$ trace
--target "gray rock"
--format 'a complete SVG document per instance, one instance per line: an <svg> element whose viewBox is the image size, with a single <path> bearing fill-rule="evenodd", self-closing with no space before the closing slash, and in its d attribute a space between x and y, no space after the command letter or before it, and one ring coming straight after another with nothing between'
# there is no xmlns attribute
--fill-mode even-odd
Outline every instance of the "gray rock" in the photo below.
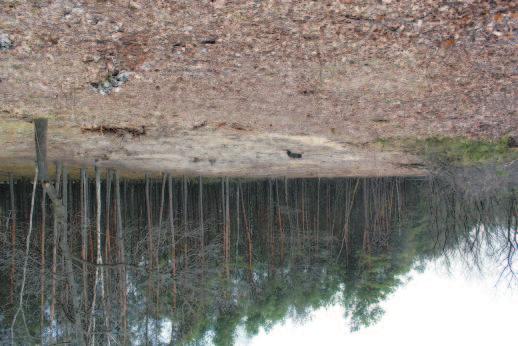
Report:
<svg viewBox="0 0 518 346"><path fill-rule="evenodd" d="M96 83L91 83L91 87L102 95L108 95L113 91L120 87L124 84L129 80L130 73L124 71L118 72L120 71L116 71L113 73L104 80L100 82Z"/></svg>
<svg viewBox="0 0 518 346"><path fill-rule="evenodd" d="M4 33L0 34L0 51L6 51L13 48L13 43L12 41L7 34L2 34Z"/></svg>

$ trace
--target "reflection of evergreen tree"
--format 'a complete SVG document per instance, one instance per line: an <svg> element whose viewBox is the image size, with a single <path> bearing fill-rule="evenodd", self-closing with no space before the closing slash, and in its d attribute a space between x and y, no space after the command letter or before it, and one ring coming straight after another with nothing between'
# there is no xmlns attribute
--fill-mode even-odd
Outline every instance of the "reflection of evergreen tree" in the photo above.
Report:
<svg viewBox="0 0 518 346"><path fill-rule="evenodd" d="M268 180L172 179L169 200L169 181L166 176L145 181L104 179L102 183L102 238L107 308L100 301L91 309L95 285L96 257L95 219L96 200L94 181L69 181L68 238L80 289L82 334L88 339L88 321L96 319L96 343L109 336L116 340L127 340L134 344L152 344L169 343L202 344L207 341L220 345L233 345L238 326L253 336L262 328L268 329L290 316L302 320L314 309L339 302L344 306L352 331L376 323L383 314L380 304L399 287L412 268L421 267L431 258L461 250L478 257L477 246L483 237L492 240L496 251L506 244L505 234L509 227L516 227L516 193L510 189L474 196L442 179L373 178L369 179L282 179ZM48 310L52 301L51 280L45 280L43 333L40 329L40 242L33 244L25 314L28 330L20 322L15 326L20 343L32 343L38 339L66 341L72 337L73 322L67 308L71 292L62 268L58 266L57 281L56 327L52 328ZM29 208L30 182L21 180L16 183L17 235L14 252L8 251L0 260L1 338L9 327L13 305L9 301L10 290L9 277L12 258L22 254ZM1 247L9 250L12 245L9 228L5 226L11 208L9 185L0 183ZM44 273L50 279L52 258L52 232L46 231L46 257ZM35 221L41 222L41 210L36 210ZM47 217L47 230L52 230L52 219ZM14 281L19 285L19 270Z"/></svg>

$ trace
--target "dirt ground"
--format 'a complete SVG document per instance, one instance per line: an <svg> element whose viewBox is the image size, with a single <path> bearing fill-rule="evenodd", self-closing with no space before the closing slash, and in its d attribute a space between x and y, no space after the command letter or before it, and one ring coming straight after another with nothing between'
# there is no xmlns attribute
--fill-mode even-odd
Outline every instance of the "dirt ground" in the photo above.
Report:
<svg viewBox="0 0 518 346"><path fill-rule="evenodd" d="M380 152L371 144L382 138L449 136L492 139L518 134L518 4L507 1L466 1L460 2L427 0L239 1L43 1L5 0L0 11L0 34L4 37L0 54L0 158L32 159L32 118L47 117L51 120L51 156L77 162L99 160L100 164L147 170L173 170L179 173L246 175L357 175L412 174L422 172L411 167L418 159L399 152ZM304 153L301 159L290 159L284 150Z"/></svg>

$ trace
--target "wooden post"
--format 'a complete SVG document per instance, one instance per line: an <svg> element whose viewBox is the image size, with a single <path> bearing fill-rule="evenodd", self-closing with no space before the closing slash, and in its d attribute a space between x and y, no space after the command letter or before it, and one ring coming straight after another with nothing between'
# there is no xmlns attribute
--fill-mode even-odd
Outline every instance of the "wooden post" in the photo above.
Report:
<svg viewBox="0 0 518 346"><path fill-rule="evenodd" d="M47 150L47 138L48 120L46 119L40 118L34 120L35 128L36 155L37 160L38 172L38 178L40 182L47 182L48 180Z"/></svg>

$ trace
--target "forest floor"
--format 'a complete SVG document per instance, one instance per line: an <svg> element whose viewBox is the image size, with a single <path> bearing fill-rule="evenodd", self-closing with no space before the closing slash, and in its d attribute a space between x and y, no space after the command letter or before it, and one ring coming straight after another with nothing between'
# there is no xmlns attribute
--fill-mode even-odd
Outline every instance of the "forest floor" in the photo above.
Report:
<svg viewBox="0 0 518 346"><path fill-rule="evenodd" d="M508 1L471 1L459 2L423 0L243 1L159 1L139 0L109 1L51 1L5 0L0 17L0 159L33 159L32 118L50 118L49 156L79 163L96 160L102 165L142 170L171 170L181 174L278 175L323 176L421 174L420 159L396 147L378 146L393 140L445 137L495 141L518 135L518 5ZM290 159L285 150L302 153L302 159Z"/></svg>

